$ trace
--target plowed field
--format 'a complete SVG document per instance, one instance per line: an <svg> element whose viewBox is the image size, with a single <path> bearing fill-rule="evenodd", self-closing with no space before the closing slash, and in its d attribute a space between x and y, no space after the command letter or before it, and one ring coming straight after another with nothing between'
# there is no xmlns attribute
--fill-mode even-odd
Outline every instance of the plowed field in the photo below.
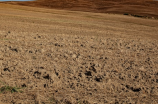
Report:
<svg viewBox="0 0 158 104"><path fill-rule="evenodd" d="M128 16L111 14L95 13L63 10L47 9L42 8L21 6L6 4L0 4L0 82L0 101L6 104L143 104L158 104L158 25L158 21L155 19L145 19Z"/></svg>

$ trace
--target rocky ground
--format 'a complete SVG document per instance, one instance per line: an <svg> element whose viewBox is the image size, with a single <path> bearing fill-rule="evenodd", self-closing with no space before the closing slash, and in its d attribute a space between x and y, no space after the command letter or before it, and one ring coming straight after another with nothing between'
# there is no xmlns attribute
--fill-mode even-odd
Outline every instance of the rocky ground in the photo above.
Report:
<svg viewBox="0 0 158 104"><path fill-rule="evenodd" d="M0 11L0 65L0 101L7 104L84 104L138 104L142 103L147 104L158 104L158 53L157 28L158 22L157 20L143 19L125 16L115 15L86 13L65 11L61 11L24 7L18 6L2 5ZM43 11L47 11L47 13L43 13Z"/></svg>

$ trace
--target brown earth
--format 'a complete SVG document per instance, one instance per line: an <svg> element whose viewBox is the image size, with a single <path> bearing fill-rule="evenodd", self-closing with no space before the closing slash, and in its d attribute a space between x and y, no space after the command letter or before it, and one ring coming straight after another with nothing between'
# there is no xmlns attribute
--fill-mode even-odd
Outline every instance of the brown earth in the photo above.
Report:
<svg viewBox="0 0 158 104"><path fill-rule="evenodd" d="M38 1L24 2L10 2L8 3L24 5L29 6L49 8L64 9L76 11L76 10L81 11L95 12L106 13L112 13L119 14L132 15L137 17L158 18L158 1L154 0L36 0Z"/></svg>
<svg viewBox="0 0 158 104"><path fill-rule="evenodd" d="M158 21L154 19L144 19L121 15L94 13L48 9L33 7L29 7L5 4L0 4L0 82L0 102L8 104L158 104L158 28Z"/></svg>

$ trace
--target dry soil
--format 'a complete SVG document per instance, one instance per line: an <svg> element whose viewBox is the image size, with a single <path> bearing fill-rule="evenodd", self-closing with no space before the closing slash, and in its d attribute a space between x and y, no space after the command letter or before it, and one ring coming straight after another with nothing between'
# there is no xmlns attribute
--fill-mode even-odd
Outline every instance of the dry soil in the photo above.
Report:
<svg viewBox="0 0 158 104"><path fill-rule="evenodd" d="M121 15L95 13L70 11L64 10L46 9L42 8L21 6L6 4L0 4L0 82L0 101L6 104L143 104L158 104L158 25L158 21L154 19L144 19Z"/></svg>
<svg viewBox="0 0 158 104"><path fill-rule="evenodd" d="M86 11L91 12L108 13L121 14L130 15L138 17L153 18L158 18L158 1L154 0L35 0L37 1L25 2L7 2L13 4L18 4L22 5L38 7L49 8L63 9L75 11Z"/></svg>

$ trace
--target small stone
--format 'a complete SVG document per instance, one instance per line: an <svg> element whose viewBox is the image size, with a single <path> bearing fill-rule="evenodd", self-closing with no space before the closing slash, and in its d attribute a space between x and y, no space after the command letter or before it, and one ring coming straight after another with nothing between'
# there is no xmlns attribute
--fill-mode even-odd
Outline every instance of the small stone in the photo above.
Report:
<svg viewBox="0 0 158 104"><path fill-rule="evenodd" d="M59 79L56 74L52 73L50 76L50 79L57 82L58 80L59 82Z"/></svg>
<svg viewBox="0 0 158 104"><path fill-rule="evenodd" d="M156 18L152 17L150 18L154 19Z"/></svg>
<svg viewBox="0 0 158 104"><path fill-rule="evenodd" d="M70 51L68 52L71 54L74 52Z"/></svg>
<svg viewBox="0 0 158 104"><path fill-rule="evenodd" d="M51 48L51 52L54 52L54 48Z"/></svg>
<svg viewBox="0 0 158 104"><path fill-rule="evenodd" d="M74 54L73 53L72 58L76 58L77 56L78 55Z"/></svg>
<svg viewBox="0 0 158 104"><path fill-rule="evenodd" d="M138 69L142 71L146 71L146 70L143 66Z"/></svg>
<svg viewBox="0 0 158 104"><path fill-rule="evenodd" d="M83 57L80 55L77 57L80 59Z"/></svg>
<svg viewBox="0 0 158 104"><path fill-rule="evenodd" d="M58 60L57 56L55 59L54 57L54 61L58 61Z"/></svg>
<svg viewBox="0 0 158 104"><path fill-rule="evenodd" d="M63 56L67 58L68 56L68 54L63 54L65 55Z"/></svg>
<svg viewBox="0 0 158 104"><path fill-rule="evenodd" d="M41 49L41 53L44 53L46 51L43 49Z"/></svg>

